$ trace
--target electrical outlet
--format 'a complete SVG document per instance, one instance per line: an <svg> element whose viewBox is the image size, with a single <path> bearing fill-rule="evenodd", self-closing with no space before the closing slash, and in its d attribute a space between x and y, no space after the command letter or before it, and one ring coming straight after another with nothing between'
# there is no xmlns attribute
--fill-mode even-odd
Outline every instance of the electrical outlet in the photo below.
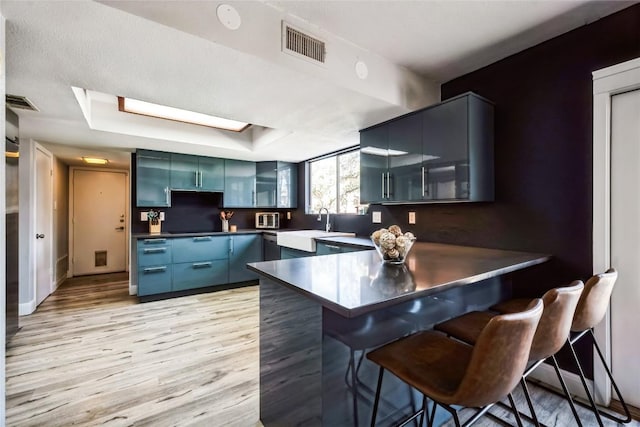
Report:
<svg viewBox="0 0 640 427"><path fill-rule="evenodd" d="M164 221L165 219L165 214L164 212L160 212L160 213L159 217L160 221Z"/></svg>
<svg viewBox="0 0 640 427"><path fill-rule="evenodd" d="M380 211L376 211L372 212L372 223L374 223L378 224L382 222L381 213Z"/></svg>
<svg viewBox="0 0 640 427"><path fill-rule="evenodd" d="M140 212L140 220L143 221L148 221L148 212Z"/></svg>
<svg viewBox="0 0 640 427"><path fill-rule="evenodd" d="M409 212L408 215L408 223L411 225L416 224L416 213L414 212Z"/></svg>

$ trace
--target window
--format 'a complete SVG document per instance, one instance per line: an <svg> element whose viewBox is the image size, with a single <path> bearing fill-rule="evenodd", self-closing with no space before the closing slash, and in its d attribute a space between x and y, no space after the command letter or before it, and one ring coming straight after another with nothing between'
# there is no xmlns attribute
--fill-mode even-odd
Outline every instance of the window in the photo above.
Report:
<svg viewBox="0 0 640 427"><path fill-rule="evenodd" d="M309 213L318 213L321 207L325 207L332 213L360 213L360 160L359 149L350 151L308 162L309 178L308 190L309 198Z"/></svg>

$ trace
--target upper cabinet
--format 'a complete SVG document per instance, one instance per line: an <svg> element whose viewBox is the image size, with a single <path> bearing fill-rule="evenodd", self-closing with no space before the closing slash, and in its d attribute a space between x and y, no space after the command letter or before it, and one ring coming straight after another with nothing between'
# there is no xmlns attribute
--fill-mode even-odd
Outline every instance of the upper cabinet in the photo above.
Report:
<svg viewBox="0 0 640 427"><path fill-rule="evenodd" d="M169 153L144 150L137 150L136 155L136 206L141 207L166 207L170 206L170 171L171 159Z"/></svg>
<svg viewBox="0 0 640 427"><path fill-rule="evenodd" d="M225 159L225 174L223 203L225 208L252 208L256 206L256 162Z"/></svg>
<svg viewBox="0 0 640 427"><path fill-rule="evenodd" d="M256 207L261 208L297 208L297 164L278 161L266 161L256 163Z"/></svg>
<svg viewBox="0 0 640 427"><path fill-rule="evenodd" d="M361 131L361 203L401 203L463 201L490 201L494 200L493 143L493 125L494 115L492 103L472 93L468 93L427 108Z"/></svg>
<svg viewBox="0 0 640 427"><path fill-rule="evenodd" d="M171 189L176 190L224 191L224 160L219 158L205 157L173 153L171 155Z"/></svg>

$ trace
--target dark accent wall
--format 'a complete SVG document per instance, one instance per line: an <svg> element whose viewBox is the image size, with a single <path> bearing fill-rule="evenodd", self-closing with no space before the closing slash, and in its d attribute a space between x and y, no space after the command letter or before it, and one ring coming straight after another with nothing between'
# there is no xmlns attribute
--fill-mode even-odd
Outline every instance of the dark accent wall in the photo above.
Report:
<svg viewBox="0 0 640 427"><path fill-rule="evenodd" d="M427 205L371 206L368 215L361 217L335 217L335 229L367 234L378 227L371 224L371 211L381 210L384 225L396 223L413 231L420 240L547 253L554 255L552 262L514 275L514 293L526 296L540 295L547 289L568 283L573 279L587 279L592 274L592 72L640 56L640 4L574 30L442 85L442 100L471 90L495 102L495 202ZM295 215L294 226L321 228L312 216L304 215L300 209ZM591 350L585 341L579 352L591 376ZM408 227L407 218L409 210L417 212L417 225ZM300 188L304 188L302 168ZM573 369L565 360L564 366Z"/></svg>

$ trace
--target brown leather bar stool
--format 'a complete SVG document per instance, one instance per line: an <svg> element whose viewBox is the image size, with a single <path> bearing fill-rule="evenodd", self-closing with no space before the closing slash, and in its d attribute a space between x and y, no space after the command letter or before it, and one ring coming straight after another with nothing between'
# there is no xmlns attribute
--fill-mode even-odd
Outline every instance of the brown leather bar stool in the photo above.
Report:
<svg viewBox="0 0 640 427"><path fill-rule="evenodd" d="M520 426L521 422L511 395L526 367L534 334L543 310L543 302L538 298L524 312L494 316L478 336L475 346L471 346L434 331L423 331L383 346L367 354L367 358L380 366L371 425L375 424L383 377L385 369L433 400L432 414L428 418L430 426L435 416L435 409L438 404L451 413L457 426L461 426L457 411L452 405L483 408L464 423L466 427L476 421L496 402L508 395Z"/></svg>
<svg viewBox="0 0 640 427"><path fill-rule="evenodd" d="M592 276L585 284L585 289L578 303L571 328L571 335L568 340L569 346L578 370L584 388L599 425L603 426L601 415L617 422L629 423L632 419L629 409L622 396L593 333L593 328L602 321L605 315L618 274L615 268L611 268L604 273ZM587 385L583 370L575 352L574 344L585 336L589 338L596 350L610 380L625 413L626 419L619 418L598 408Z"/></svg>
<svg viewBox="0 0 640 427"><path fill-rule="evenodd" d="M540 426L530 397L525 378L546 360L550 358L553 362L554 368L578 425L582 425L559 368L555 355L564 345L573 321L574 313L584 286L581 281L574 281L567 287L551 289L543 295L544 310L534 337L529 357L529 364L520 382L523 389L534 424ZM487 312L472 312L436 325L434 329L442 331L448 335L470 344L474 344L483 328L496 314ZM491 309L500 313L512 313L522 311L531 303L531 299L514 299L493 306Z"/></svg>

